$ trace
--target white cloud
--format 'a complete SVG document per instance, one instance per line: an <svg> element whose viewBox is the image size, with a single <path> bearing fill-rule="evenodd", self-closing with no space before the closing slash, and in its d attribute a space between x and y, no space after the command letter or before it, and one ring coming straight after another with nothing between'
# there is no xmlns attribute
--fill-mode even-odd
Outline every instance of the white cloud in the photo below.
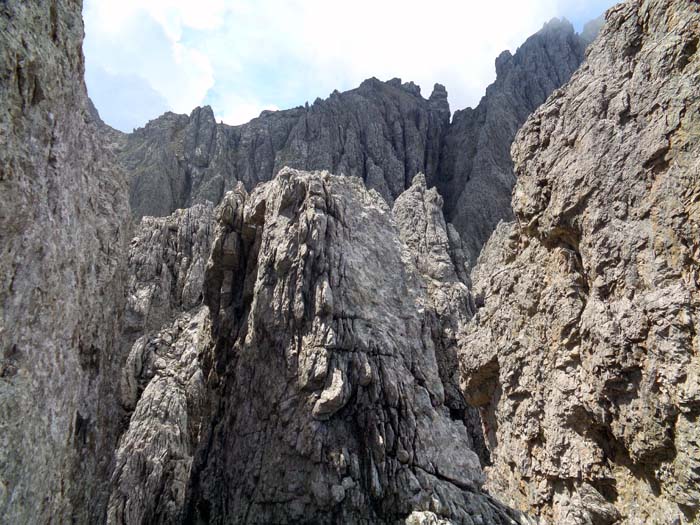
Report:
<svg viewBox="0 0 700 525"><path fill-rule="evenodd" d="M109 0L91 0L86 2L84 12L86 31L85 48L88 88L95 101L111 100L113 92L124 88L117 80L129 78L129 86L137 79L160 95L166 102L169 109L178 112L188 112L202 101L215 82L211 63L208 57L200 51L182 44L180 38L184 27L191 27L194 23L198 28L214 30L220 22L221 13L215 10L204 11L184 22L184 17L189 14L188 10L177 8L177 2L139 2L132 0L113 2ZM93 68L113 77L116 81L114 85L93 84L89 81L96 76L90 74ZM123 97L114 97L115 101L123 102ZM144 124L144 122L133 122L132 126ZM217 3L204 1L203 6ZM147 115L151 118L157 115Z"/></svg>
<svg viewBox="0 0 700 525"><path fill-rule="evenodd" d="M384 79L395 77L416 81L428 97L435 81L447 85L452 110L476 104L495 75L493 60L503 49L513 50L553 16L593 17L612 4L613 0L590 0L583 9L579 0L491 0L487 2L435 0L429 3L407 0L197 0L85 0L87 65L96 64L111 75L139 76L166 100L172 111L188 112L195 106L210 102L216 114L231 124L241 123L273 105L287 107L328 95L334 89L350 89L372 75Z"/></svg>
<svg viewBox="0 0 700 525"><path fill-rule="evenodd" d="M214 108L216 120L231 124L245 123L259 116L263 110L276 111L281 108L273 104L266 105L254 98L249 99L232 95L224 99L222 104Z"/></svg>

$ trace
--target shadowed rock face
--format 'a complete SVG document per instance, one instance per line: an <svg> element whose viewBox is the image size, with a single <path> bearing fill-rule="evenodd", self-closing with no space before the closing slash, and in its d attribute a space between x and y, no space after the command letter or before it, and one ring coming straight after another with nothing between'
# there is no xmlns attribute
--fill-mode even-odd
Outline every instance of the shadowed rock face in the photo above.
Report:
<svg viewBox="0 0 700 525"><path fill-rule="evenodd" d="M102 143L89 112L83 74L81 5L78 1L7 1L0 3L0 515L4 523L95 523L104 517L111 457L117 439L120 416L115 380L121 368L118 339L122 312L128 213L126 180Z"/></svg>
<svg viewBox="0 0 700 525"><path fill-rule="evenodd" d="M479 308L461 348L463 384L468 401L481 405L494 465L487 471L488 487L506 503L537 510L548 523L695 523L700 507L700 425L699 334L700 180L700 100L697 87L700 80L700 6L694 1L626 3L609 10L604 30L588 52L587 60L565 88L556 92L524 125L512 148L518 178L512 202L517 224L501 224L485 248L472 277Z"/></svg>
<svg viewBox="0 0 700 525"><path fill-rule="evenodd" d="M429 100L421 97L419 88L412 83L403 84L397 79L387 82L369 79L358 88L344 93L335 92L326 100L317 100L313 105L275 112L264 112L260 117L240 126L217 125L210 107L196 108L190 116L168 113L129 135L122 136L121 157L132 177L130 202L134 216L167 215L175 209L208 200L217 204L240 180L249 191L257 184L271 179L284 165L301 169L328 169L335 173L361 177L369 187L376 189L391 203L408 185L417 172L437 173L442 136L449 123L449 108L444 88L438 84Z"/></svg>
<svg viewBox="0 0 700 525"><path fill-rule="evenodd" d="M358 522L363 519L379 523L432 523L439 518L488 523L513 523L523 518L480 491L483 476L477 452L485 451L476 414L465 402L458 385L457 340L473 312L468 290L455 269L461 258L452 249L437 190L427 188L423 174L397 200L392 212L376 191L366 189L358 178L286 170L248 194L240 183L213 212L211 205L197 205L164 218L143 218L130 247L125 341L133 341L121 378L120 400L129 420L116 452L107 519L109 524L191 522L312 523Z"/></svg>
<svg viewBox="0 0 700 525"><path fill-rule="evenodd" d="M510 201L515 178L510 152L511 144L517 131L531 113L557 88L565 84L581 63L590 37L595 35L595 23L591 24L583 35L577 35L569 22L554 19L526 41L514 55L505 50L495 61L497 77L475 109L468 108L455 113L442 145L439 175L429 183L436 186L445 199L445 217L460 232L469 270L473 267L482 248L500 220L512 220Z"/></svg>
<svg viewBox="0 0 700 525"><path fill-rule="evenodd" d="M466 402L458 387L457 339L473 312L467 274L479 247L500 217L510 215L511 166L507 151L517 126L580 64L584 45L568 23L551 22L512 57L504 55L497 60L498 79L477 109L459 113L451 126L446 90L438 84L427 101L413 83L366 81L357 89L287 111L267 112L242 127L216 124L211 108L197 108L189 117L169 113L127 136L103 126L104 137L131 174L130 199L134 215L168 215L175 207L196 206L163 219L144 218L131 247L124 344L129 356L122 378L122 402L130 421L118 449L108 516L110 523L176 520L185 499L184 479L198 445L187 510L191 519L253 522L328 519L400 521L415 511L459 519L481 515L485 520L507 519L482 496L465 496L464 486L477 486L480 464L490 461L476 410ZM325 210L308 220L329 222L342 233L326 240L336 261L294 255L309 246L286 231L263 229L268 202L291 198L278 222L296 218L307 203L308 185L323 187ZM316 311L313 283L344 271L346 248L383 262L339 287L349 296L341 310ZM449 202L474 197L473 210L489 210L463 244L458 229L444 223L440 194L426 188L426 180L446 193ZM362 186L287 174L284 184L255 189L285 165L357 176L378 193L368 194ZM221 206L219 228L234 230L217 234L204 296L212 310L212 320L199 308L203 262L213 238L212 206L195 203L218 202L233 189ZM268 259L266 266L282 265L275 289L269 290L270 273L258 278L258 266ZM376 368L379 386L358 385L357 373ZM201 359L211 321L214 327L214 351ZM396 380L409 399L390 402ZM426 419L437 434L426 444L414 442L425 439ZM436 449L457 447L453 452L435 461ZM377 196L394 205L393 216L380 206ZM339 330L348 340L338 349L333 342ZM259 449L258 438L269 440L272 452ZM300 265L310 275L285 274ZM337 219L336 200L349 208ZM429 393L430 411L416 382ZM267 251L260 254L261 233L265 232ZM257 298L257 288L278 298ZM341 419L333 415L354 400ZM302 193L280 197L291 186ZM332 456L317 458L316 446ZM452 476L463 467L467 480ZM254 399L246 385L258 384ZM197 378L209 376L206 391ZM291 469L290 480L277 472ZM395 263L410 270L396 273ZM200 422L209 434L198 435ZM345 232L354 220L353 235ZM426 172L411 186L412 177Z"/></svg>

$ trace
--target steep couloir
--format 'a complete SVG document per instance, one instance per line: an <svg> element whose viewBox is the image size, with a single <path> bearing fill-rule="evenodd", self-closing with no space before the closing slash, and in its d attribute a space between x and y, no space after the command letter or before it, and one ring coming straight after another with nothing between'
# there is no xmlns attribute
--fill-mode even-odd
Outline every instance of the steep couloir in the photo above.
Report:
<svg viewBox="0 0 700 525"><path fill-rule="evenodd" d="M469 270L473 267L482 248L500 220L512 220L511 193L515 180L510 152L511 144L517 131L529 116L556 89L565 84L582 62L586 48L597 33L601 20L591 21L581 35L577 35L569 21L554 19L526 41L514 54L504 51L495 61L497 79L488 89L477 107L455 112L442 146L440 168L437 177L430 181L445 199L445 217L460 232Z"/></svg>
<svg viewBox="0 0 700 525"><path fill-rule="evenodd" d="M587 60L565 88L556 92L523 126L512 148L518 179L512 201L516 222L500 225L482 253L473 275L477 311L461 347L463 385L468 401L480 406L494 465L487 472L488 486L501 501L541 514L543 524L697 523L700 506L700 341L700 94L700 54L700 4L689 0L622 3L608 12L606 25L588 53Z"/></svg>

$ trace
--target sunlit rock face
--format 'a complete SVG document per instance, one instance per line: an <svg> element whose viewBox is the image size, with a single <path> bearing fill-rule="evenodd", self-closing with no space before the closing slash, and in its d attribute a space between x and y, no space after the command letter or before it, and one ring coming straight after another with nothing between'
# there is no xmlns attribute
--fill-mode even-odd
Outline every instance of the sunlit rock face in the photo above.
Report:
<svg viewBox="0 0 700 525"><path fill-rule="evenodd" d="M487 485L500 501L540 514L544 522L561 524L616 523L688 523L696 521L700 500L700 438L697 419L700 406L698 342L699 315L700 187L700 100L697 89L700 73L697 45L700 38L700 8L696 2L628 2L610 10L600 36L591 47L585 63L564 89L556 91L521 129L512 149L518 179L512 201L516 222L501 225L486 246L472 275L477 310L461 349L463 387L467 400L480 406L493 464L487 471Z"/></svg>
<svg viewBox="0 0 700 525"><path fill-rule="evenodd" d="M80 3L7 1L0 8L0 345L0 516L9 523L220 523L591 524L692 523L698 520L700 376L698 349L700 202L699 6L691 0L630 2L613 8L578 73L596 24L577 36L567 22L551 21L514 54L504 53L496 61L498 77L478 107L450 116L446 90L437 84L427 100L412 83L370 81L307 107L264 114L244 126L217 125L210 108L198 108L189 116L167 114L128 136L107 128L87 98L84 87Z"/></svg>
<svg viewBox="0 0 700 525"><path fill-rule="evenodd" d="M127 300L121 351L128 357L118 378L120 403L124 411L126 424L114 456L114 468L111 481L107 517L107 524L156 523L177 523L180 518L193 455L199 438L204 402L204 384L199 357L210 344L210 324L207 306L202 305L205 271L214 236L215 213L211 202L175 212L166 218L144 217L136 229L128 250Z"/></svg>

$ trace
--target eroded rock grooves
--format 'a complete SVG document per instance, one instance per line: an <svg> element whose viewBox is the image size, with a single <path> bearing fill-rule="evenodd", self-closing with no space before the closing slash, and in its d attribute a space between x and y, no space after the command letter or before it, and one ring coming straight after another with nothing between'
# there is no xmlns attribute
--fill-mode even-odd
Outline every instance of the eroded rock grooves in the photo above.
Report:
<svg viewBox="0 0 700 525"><path fill-rule="evenodd" d="M623 3L609 11L604 29L589 51L587 60L565 88L556 92L521 128L512 150L518 178L512 202L517 222L500 226L483 251L473 277L478 309L462 347L462 375L467 399L481 408L494 463L487 471L488 487L507 504L535 510L547 524L696 523L700 506L699 346L700 166L700 59L696 50L700 35L700 4L689 1L651 1Z"/></svg>
<svg viewBox="0 0 700 525"><path fill-rule="evenodd" d="M326 169L351 176L359 176L391 202L409 185L413 176L419 172L437 173L442 137L449 123L450 112L445 88L437 84L429 100L422 98L419 87L410 82L402 84L398 78L385 83L373 78L365 81L356 89L343 93L335 92L326 100L317 99L313 104L284 111L264 112L260 117L240 126L217 125L211 107L196 108L190 116L168 113L128 135L123 136L120 157L131 175L130 200L132 211L137 218L143 215L167 215L175 209L208 200L217 204L240 180L249 191L257 184L271 179L285 166L302 169Z"/></svg>
<svg viewBox="0 0 700 525"><path fill-rule="evenodd" d="M397 200L394 215L383 199L355 178L282 170L275 179L248 194L242 189L225 197L207 274L206 301L212 312L214 345L204 367L210 399L211 423L204 433L193 468L185 521L208 523L359 523L397 523L424 513L466 523L513 523L516 516L481 492L482 472L464 423L449 418L445 387L455 396L456 380L441 375L438 362L448 350L457 353L447 325L463 323L466 309L448 321L451 313L467 306L468 290L457 278L447 248L447 235L436 192L426 190L424 178L417 179L405 206ZM404 245L402 238L415 222L428 226Z"/></svg>
<svg viewBox="0 0 700 525"><path fill-rule="evenodd" d="M441 149L440 173L429 183L436 186L445 199L445 217L460 233L469 270L473 267L482 248L500 220L512 220L511 193L515 180L509 149L517 131L531 113L546 100L553 91L565 84L583 61L585 50L597 33L600 20L589 23L581 35L577 35L568 21L553 19L518 48L515 54L505 51L495 60L497 79L487 90L478 107L455 112Z"/></svg>
<svg viewBox="0 0 700 525"><path fill-rule="evenodd" d="M128 265L127 305L122 342L123 350L128 356L120 378L120 402L128 417L128 424L116 449L108 509L107 524L157 523L175 523L179 521L192 459L198 441L205 394L200 358L211 341L208 310L202 303L205 269L214 236L213 206L209 203L177 211L173 215L163 218L144 217L129 248Z"/></svg>
<svg viewBox="0 0 700 525"><path fill-rule="evenodd" d="M116 381L123 362L119 350L120 319L122 314L128 211L126 179L106 149L90 115L83 74L81 3L77 2L8 0L0 4L0 514L3 523L93 523L103 521L112 453L118 436L120 417Z"/></svg>

